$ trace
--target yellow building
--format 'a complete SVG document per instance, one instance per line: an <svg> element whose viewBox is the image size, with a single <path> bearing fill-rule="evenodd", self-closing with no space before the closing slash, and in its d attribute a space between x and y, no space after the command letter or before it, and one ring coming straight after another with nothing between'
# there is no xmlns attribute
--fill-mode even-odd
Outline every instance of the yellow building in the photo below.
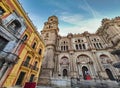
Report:
<svg viewBox="0 0 120 88"><path fill-rule="evenodd" d="M2 8L5 12L2 17L2 19L6 18L8 15L14 12L18 14L18 15L24 19L26 25L26 29L24 33L22 34L21 39L22 39L20 44L19 47L18 51L19 59L18 61L12 68L8 73L8 74L5 80L2 85L4 87L9 87L19 85L19 86L23 86L25 83L26 82L37 82L41 67L43 57L45 46L43 40L41 38L40 34L37 32L35 27L29 18L26 14L26 13L18 1L19 0L0 0L0 9Z"/></svg>

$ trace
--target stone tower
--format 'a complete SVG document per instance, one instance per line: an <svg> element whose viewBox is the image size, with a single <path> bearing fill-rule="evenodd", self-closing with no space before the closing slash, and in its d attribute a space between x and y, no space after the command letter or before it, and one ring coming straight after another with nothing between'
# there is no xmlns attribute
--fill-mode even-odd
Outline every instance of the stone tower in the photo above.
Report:
<svg viewBox="0 0 120 88"><path fill-rule="evenodd" d="M56 39L58 35L59 28L58 27L58 18L56 16L52 16L50 17L49 17L47 22L44 23L44 26L42 31L41 32L43 39L45 43L46 48L44 58L42 65L42 70L40 76L40 77L44 79L42 79L42 84L44 84L45 82L45 85L47 81L49 85L50 84L49 81L49 80L52 76L54 68L54 55L55 51L54 53L55 49ZM40 83L41 85L41 82Z"/></svg>

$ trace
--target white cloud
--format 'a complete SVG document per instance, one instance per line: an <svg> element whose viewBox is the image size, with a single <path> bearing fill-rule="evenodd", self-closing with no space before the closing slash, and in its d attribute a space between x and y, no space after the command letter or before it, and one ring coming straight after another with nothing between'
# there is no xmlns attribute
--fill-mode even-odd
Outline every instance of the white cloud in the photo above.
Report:
<svg viewBox="0 0 120 88"><path fill-rule="evenodd" d="M39 32L41 31L44 25L44 22L41 16L40 18L40 15L34 14L28 14L28 15L33 23L35 27L36 27Z"/></svg>
<svg viewBox="0 0 120 88"><path fill-rule="evenodd" d="M86 11L94 17L87 19L89 18L84 17L84 15L82 14L74 14L76 13L72 14L74 13L65 12L61 13L60 16L59 20L63 21L69 24L73 24L75 26L69 26L65 27L61 25L59 26L60 28L60 33L61 35L65 35L69 33L67 32L74 33L84 33L82 32L87 31L91 33L95 33L98 28L99 28L101 24L101 20L103 20L100 18L104 16L100 15L100 13L99 13L95 10L88 4L86 0L82 0L84 1L84 5L80 5L79 9L80 8Z"/></svg>
<svg viewBox="0 0 120 88"><path fill-rule="evenodd" d="M85 31L87 31L91 33L97 32L96 31L99 27L101 23L101 19L85 19L83 18L85 17L80 14L75 14L65 13L61 15L59 19L60 20L70 24L74 24L76 26L65 26L65 27L62 25L60 25L62 23L59 23L59 28L60 30L59 34L62 36L64 36L68 34L69 33L73 33L73 34L77 33L75 34L82 33ZM37 26L39 33L41 31L44 25L44 23L43 19L39 16L36 15L36 14L33 14L29 15L31 19L35 25L36 26Z"/></svg>
<svg viewBox="0 0 120 88"><path fill-rule="evenodd" d="M90 5L86 0L83 0L84 4L81 5L81 4L77 7L87 12L91 15L94 17L92 18L97 18L103 16L91 6Z"/></svg>
<svg viewBox="0 0 120 88"><path fill-rule="evenodd" d="M68 1L66 3L66 0L63 2L62 2L58 0L49 0L51 1L46 0L47 4L53 5L54 6L59 9L66 10L66 11L70 10L69 6L66 6L66 4Z"/></svg>
<svg viewBox="0 0 120 88"><path fill-rule="evenodd" d="M83 18L84 17L80 14L76 14L66 13L65 14L61 14L60 19L61 20L68 23L78 25L76 24L80 24L79 23Z"/></svg>
<svg viewBox="0 0 120 88"><path fill-rule="evenodd" d="M87 31L91 33L95 33L98 28L100 27L101 23L101 19L89 19L87 20L83 20L77 23L79 23L79 24L75 26L70 27L68 26L69 27L64 27L61 25L59 26L60 30L60 35L62 35L63 36L68 34L69 33L73 33L73 34L77 33L75 34L82 33L85 31Z"/></svg>

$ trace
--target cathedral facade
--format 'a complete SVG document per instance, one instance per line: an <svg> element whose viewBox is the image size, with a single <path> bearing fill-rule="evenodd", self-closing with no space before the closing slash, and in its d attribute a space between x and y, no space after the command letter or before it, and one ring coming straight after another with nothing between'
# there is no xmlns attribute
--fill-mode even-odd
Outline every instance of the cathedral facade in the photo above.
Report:
<svg viewBox="0 0 120 88"><path fill-rule="evenodd" d="M101 24L102 24L100 28L94 33L93 34L86 31L84 33L78 34L74 34L70 33L66 36L61 36L57 33L59 33L58 23L58 19L56 16L52 16L50 17L49 17L47 22L44 23L44 26L42 31L41 32L42 36L46 46L45 54L40 75L39 81L39 83L41 79L42 81L41 83L45 84L47 80L47 79L56 78L69 78L67 79L74 78L78 78L81 80L94 80L92 79L101 80L111 80L113 81L119 79L120 71L119 69L114 67L113 64L120 61L120 17L117 17L113 19L103 19Z"/></svg>

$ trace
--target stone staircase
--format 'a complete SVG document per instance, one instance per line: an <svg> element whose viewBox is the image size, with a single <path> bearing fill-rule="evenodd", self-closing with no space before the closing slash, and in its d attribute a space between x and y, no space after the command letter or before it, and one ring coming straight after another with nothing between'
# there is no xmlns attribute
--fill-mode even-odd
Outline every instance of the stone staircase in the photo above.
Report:
<svg viewBox="0 0 120 88"><path fill-rule="evenodd" d="M7 87L10 88L24 88L20 86L15 86L13 87Z"/></svg>
<svg viewBox="0 0 120 88"><path fill-rule="evenodd" d="M51 77L50 82L48 86L47 84L43 86L44 85L40 86L42 85L39 85L35 88L71 88L71 84L69 83L71 83L70 79L66 78L62 79L63 78L52 78Z"/></svg>
<svg viewBox="0 0 120 88"><path fill-rule="evenodd" d="M120 88L119 84L115 81L106 80L108 81L105 80L101 80L103 81L99 80L94 81L96 80L88 80L90 81L86 80L82 80L84 81L79 81L72 83L71 84L71 88Z"/></svg>
<svg viewBox="0 0 120 88"><path fill-rule="evenodd" d="M115 81L105 80L82 80L72 79L74 80L70 79L65 78L67 79L53 78L51 79L51 83L48 87L48 85L46 86L42 86L40 85L35 88L120 88L120 87L119 83Z"/></svg>
<svg viewBox="0 0 120 88"><path fill-rule="evenodd" d="M45 86L41 86L41 85L35 87L38 88L120 88L120 83L119 83L115 81L105 80L82 80L78 81L76 80L72 81L69 79L52 79L51 84L52 85L47 86L49 85ZM23 88L19 86L15 86L13 87L8 87L11 88Z"/></svg>

